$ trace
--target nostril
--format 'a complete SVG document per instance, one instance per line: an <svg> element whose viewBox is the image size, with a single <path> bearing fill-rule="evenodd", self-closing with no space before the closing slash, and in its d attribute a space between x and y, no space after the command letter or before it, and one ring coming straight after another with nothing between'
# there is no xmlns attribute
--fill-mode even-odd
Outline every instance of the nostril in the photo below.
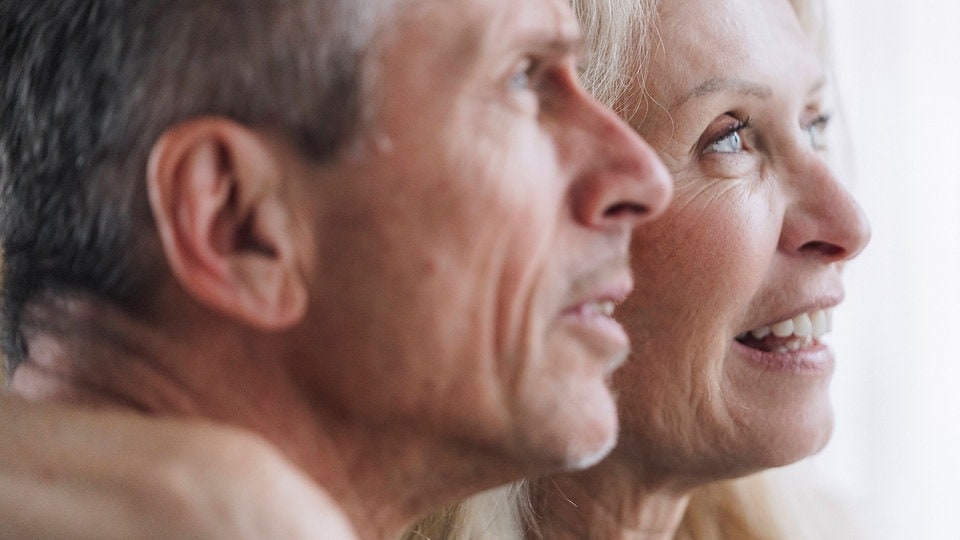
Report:
<svg viewBox="0 0 960 540"><path fill-rule="evenodd" d="M604 213L604 218L618 218L642 216L648 214L651 210L646 206L641 204L627 203L622 203L611 206Z"/></svg>
<svg viewBox="0 0 960 540"><path fill-rule="evenodd" d="M811 252L821 254L831 258L835 258L843 256L846 251L841 247L831 243L819 241L813 241L805 244L800 248L801 252Z"/></svg>

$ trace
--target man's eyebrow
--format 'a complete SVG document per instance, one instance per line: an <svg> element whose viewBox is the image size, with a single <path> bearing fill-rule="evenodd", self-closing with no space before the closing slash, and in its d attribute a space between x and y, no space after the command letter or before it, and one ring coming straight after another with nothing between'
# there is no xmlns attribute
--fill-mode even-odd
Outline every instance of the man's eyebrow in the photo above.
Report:
<svg viewBox="0 0 960 540"><path fill-rule="evenodd" d="M680 98L672 105L671 109L679 107L691 99L698 98L721 92L731 92L743 95L756 97L762 99L769 99L772 95L772 89L768 86L741 79L717 77L706 80L695 87L689 92Z"/></svg>
<svg viewBox="0 0 960 540"><path fill-rule="evenodd" d="M557 33L540 32L536 32L523 37L521 42L526 46L556 55L565 55L570 54L576 56L583 56L586 52L586 46L584 38L578 33L568 33L561 35Z"/></svg>

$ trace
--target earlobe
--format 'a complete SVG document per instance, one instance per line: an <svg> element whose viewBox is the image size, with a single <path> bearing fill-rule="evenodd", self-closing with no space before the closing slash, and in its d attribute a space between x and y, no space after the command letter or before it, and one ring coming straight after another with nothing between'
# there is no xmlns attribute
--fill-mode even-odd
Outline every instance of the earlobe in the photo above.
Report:
<svg viewBox="0 0 960 540"><path fill-rule="evenodd" d="M272 146L256 133L232 121L218 118L192 120L175 126L162 135L152 149L147 172L148 195L163 248L172 273L182 287L200 303L222 314L264 330L280 330L296 324L306 312L307 289L301 273L291 215L294 210L282 196L280 162Z"/></svg>

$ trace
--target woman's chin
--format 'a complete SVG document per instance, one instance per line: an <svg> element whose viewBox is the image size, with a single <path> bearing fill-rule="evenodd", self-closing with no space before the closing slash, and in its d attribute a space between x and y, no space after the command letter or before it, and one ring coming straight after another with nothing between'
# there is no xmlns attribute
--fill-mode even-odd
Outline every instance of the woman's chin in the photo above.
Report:
<svg viewBox="0 0 960 540"><path fill-rule="evenodd" d="M754 436L755 446L748 454L758 470L784 466L795 463L818 453L827 445L832 433L834 423L832 409L827 402L822 410L799 421L783 423L773 419L766 432Z"/></svg>

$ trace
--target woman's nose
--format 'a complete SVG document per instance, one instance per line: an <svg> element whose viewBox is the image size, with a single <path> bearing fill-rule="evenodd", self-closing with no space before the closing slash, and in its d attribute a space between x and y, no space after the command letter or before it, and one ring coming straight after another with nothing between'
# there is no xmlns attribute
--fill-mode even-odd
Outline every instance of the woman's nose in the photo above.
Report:
<svg viewBox="0 0 960 540"><path fill-rule="evenodd" d="M865 213L846 188L834 175L827 164L818 156L808 157L806 167L792 173L794 181L788 182L791 201L787 209L781 239L781 248L804 256L815 257L831 262L848 260L857 256L868 243L871 236L870 226Z"/></svg>

